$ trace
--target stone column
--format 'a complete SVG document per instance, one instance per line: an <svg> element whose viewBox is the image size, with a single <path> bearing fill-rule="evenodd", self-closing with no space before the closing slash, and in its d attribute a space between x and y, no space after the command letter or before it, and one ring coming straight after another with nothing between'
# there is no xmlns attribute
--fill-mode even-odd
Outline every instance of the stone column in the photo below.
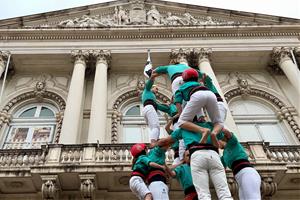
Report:
<svg viewBox="0 0 300 200"><path fill-rule="evenodd" d="M8 52L0 51L0 78L5 70L6 64L8 57Z"/></svg>
<svg viewBox="0 0 300 200"><path fill-rule="evenodd" d="M61 135L58 143L69 144L75 144L77 141L78 134L81 121L82 102L83 98L84 81L85 77L86 61L89 55L88 51L79 50L71 51L71 55L74 60L74 67L72 76L70 84L66 107L64 114L64 118L62 126Z"/></svg>
<svg viewBox="0 0 300 200"><path fill-rule="evenodd" d="M212 50L209 48L202 48L198 49L193 49L193 53L195 57L196 56L198 64L200 71L206 73L212 79L213 83L223 100L227 108L228 108L227 115L225 122L226 128L236 133L238 133L238 130L235 123L228 106L223 93L212 68L210 62L210 57L212 53Z"/></svg>
<svg viewBox="0 0 300 200"><path fill-rule="evenodd" d="M171 50L170 59L170 64L180 63L183 64L189 65L188 60L189 55L190 57L190 52L192 52L188 49L184 49L180 48L179 50L173 49Z"/></svg>
<svg viewBox="0 0 300 200"><path fill-rule="evenodd" d="M88 143L97 143L97 139L101 144L105 142L106 129L107 109L107 71L109 64L111 60L111 56L110 51L98 50L93 51L93 55L96 59L96 69L94 81L92 100L90 120L88 136Z"/></svg>
<svg viewBox="0 0 300 200"><path fill-rule="evenodd" d="M294 87L299 95L300 95L300 81L299 76L300 78L300 72L296 65L293 61L291 57L291 48L289 47L277 47L273 48L273 50L272 59L276 62L287 77L290 82Z"/></svg>

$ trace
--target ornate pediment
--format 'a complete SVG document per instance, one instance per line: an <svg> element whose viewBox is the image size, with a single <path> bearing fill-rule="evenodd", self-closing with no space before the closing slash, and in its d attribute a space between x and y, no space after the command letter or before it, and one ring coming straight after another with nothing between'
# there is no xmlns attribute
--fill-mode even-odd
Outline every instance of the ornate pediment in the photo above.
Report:
<svg viewBox="0 0 300 200"><path fill-rule="evenodd" d="M133 0L123 1L115 1L57 11L21 17L4 20L0 20L0 28L30 28L59 28L63 29L76 28L93 28L122 27L164 27L171 26L175 27L198 26L228 26L251 25L267 25L290 24L300 24L300 20L288 18L236 11L213 8L156 0L147 1L143 0Z"/></svg>
<svg viewBox="0 0 300 200"><path fill-rule="evenodd" d="M128 3L111 5L104 7L95 8L90 12L79 15L78 13L73 17L60 17L61 21L52 22L40 24L32 23L23 27L28 28L45 28L49 27L66 28L103 28L107 27L138 26L190 26L205 25L210 26L223 25L233 25L250 24L250 22L233 19L225 18L209 15L197 10L197 6L188 9L185 7L169 7L165 5L161 5L158 3L154 4L146 3L140 0L133 0ZM68 15L70 16L73 14L69 13Z"/></svg>

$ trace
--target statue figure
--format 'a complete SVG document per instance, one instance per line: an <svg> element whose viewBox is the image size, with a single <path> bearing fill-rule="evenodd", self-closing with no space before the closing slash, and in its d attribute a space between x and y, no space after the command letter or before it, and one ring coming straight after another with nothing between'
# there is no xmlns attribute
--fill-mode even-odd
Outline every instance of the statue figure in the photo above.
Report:
<svg viewBox="0 0 300 200"><path fill-rule="evenodd" d="M190 13L186 12L187 13L184 13L182 20L184 23L184 25L194 25L198 24L198 20L193 17Z"/></svg>
<svg viewBox="0 0 300 200"><path fill-rule="evenodd" d="M169 12L168 11L167 16L164 21L164 24L167 25L184 25L184 23L181 18L178 17L171 14L173 13Z"/></svg>
<svg viewBox="0 0 300 200"><path fill-rule="evenodd" d="M147 13L147 24L154 25L159 25L161 20L160 19L161 17L159 11L157 10L155 5L152 5L150 10Z"/></svg>
<svg viewBox="0 0 300 200"><path fill-rule="evenodd" d="M58 25L58 27L75 27L75 25L74 20L70 19L66 19L68 20L61 21Z"/></svg>
<svg viewBox="0 0 300 200"><path fill-rule="evenodd" d="M125 10L124 10L122 6L119 6L118 13L118 24L120 25L129 23L129 19L127 14Z"/></svg>
<svg viewBox="0 0 300 200"><path fill-rule="evenodd" d="M107 26L95 18L90 17L86 15L83 15L78 22L80 27L104 27Z"/></svg>
<svg viewBox="0 0 300 200"><path fill-rule="evenodd" d="M212 17L211 16L207 16L205 23L205 25L216 25L217 23L213 21Z"/></svg>

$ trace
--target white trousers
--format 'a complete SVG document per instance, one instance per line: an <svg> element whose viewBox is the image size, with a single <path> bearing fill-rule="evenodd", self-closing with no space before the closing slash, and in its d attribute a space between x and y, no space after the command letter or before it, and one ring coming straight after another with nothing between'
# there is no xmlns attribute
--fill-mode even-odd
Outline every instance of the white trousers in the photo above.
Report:
<svg viewBox="0 0 300 200"><path fill-rule="evenodd" d="M129 184L131 191L139 198L137 199L144 200L144 197L149 193L151 193L147 186L141 177L137 176L132 176L129 181Z"/></svg>
<svg viewBox="0 0 300 200"><path fill-rule="evenodd" d="M150 143L152 139L158 140L159 139L160 131L159 120L158 115L155 109L152 105L146 105L143 109L143 115L145 119L146 123L147 123L150 129L150 133L149 135Z"/></svg>
<svg viewBox="0 0 300 200"><path fill-rule="evenodd" d="M235 176L235 178L238 184L239 188L239 199L242 200L260 200L261 198L260 188L261 184L261 178L257 171L254 168L250 167L246 167L239 171Z"/></svg>
<svg viewBox="0 0 300 200"><path fill-rule="evenodd" d="M153 198L153 200L169 200L168 191L169 193L168 187L164 182L160 181L155 181L151 183L150 182L149 189L151 191Z"/></svg>
<svg viewBox="0 0 300 200"><path fill-rule="evenodd" d="M224 123L226 119L227 114L227 110L228 110L224 102L218 101L217 103L220 115L221 122L220 124L224 125Z"/></svg>
<svg viewBox="0 0 300 200"><path fill-rule="evenodd" d="M179 126L188 121L192 121L195 116L202 110L200 109L206 108L207 111L212 123L222 123L219 110L218 108L216 96L211 91L205 90L201 90L196 92L190 97L190 101L188 101L181 114L178 121Z"/></svg>
<svg viewBox="0 0 300 200"><path fill-rule="evenodd" d="M183 81L182 76L180 76L174 79L171 86L173 95L175 95L176 92L183 83Z"/></svg>
<svg viewBox="0 0 300 200"><path fill-rule="evenodd" d="M228 186L225 171L220 159L219 154L212 150L198 150L191 155L191 170L193 182L197 192L199 200L210 200L211 196L209 188L209 177L212 181L215 189L219 200L232 200L231 194Z"/></svg>

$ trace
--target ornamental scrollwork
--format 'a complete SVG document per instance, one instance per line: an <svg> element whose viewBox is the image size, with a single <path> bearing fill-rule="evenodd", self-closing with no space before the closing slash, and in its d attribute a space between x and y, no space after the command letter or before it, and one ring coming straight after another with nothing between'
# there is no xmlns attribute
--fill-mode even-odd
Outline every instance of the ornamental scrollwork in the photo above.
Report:
<svg viewBox="0 0 300 200"><path fill-rule="evenodd" d="M43 182L41 191L42 193L42 199L45 200L53 199L54 200L58 199L59 192L59 188L56 180L52 180L52 179L50 180L44 180L44 182Z"/></svg>

